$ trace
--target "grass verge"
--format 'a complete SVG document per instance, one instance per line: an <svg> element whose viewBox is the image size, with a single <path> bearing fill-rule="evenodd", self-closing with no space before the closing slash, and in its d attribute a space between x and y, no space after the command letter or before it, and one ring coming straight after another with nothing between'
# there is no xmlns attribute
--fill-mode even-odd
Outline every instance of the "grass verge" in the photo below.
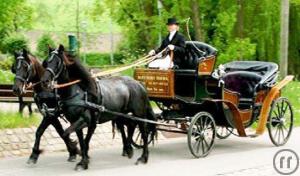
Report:
<svg viewBox="0 0 300 176"><path fill-rule="evenodd" d="M27 127L36 126L39 124L41 119L39 114L33 114L32 116L28 117L22 117L21 114L14 112L0 112L0 129L15 128L23 128Z"/></svg>

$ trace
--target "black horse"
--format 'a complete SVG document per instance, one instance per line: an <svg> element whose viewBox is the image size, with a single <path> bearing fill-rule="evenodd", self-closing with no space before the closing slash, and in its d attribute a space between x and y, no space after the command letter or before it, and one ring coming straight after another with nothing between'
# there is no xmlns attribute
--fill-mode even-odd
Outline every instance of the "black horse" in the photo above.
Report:
<svg viewBox="0 0 300 176"><path fill-rule="evenodd" d="M15 61L12 66L11 70L15 75L15 81L13 87L13 91L16 95L21 96L25 92L26 88L29 84L34 84L33 91L34 89L34 100L38 108L42 113L43 117L42 121L38 128L37 128L35 141L33 149L27 164L34 164L36 163L41 152L39 148L40 142L41 137L50 124L53 126L64 141L67 147L69 154L68 162L75 161L76 155L79 151L76 146L77 143L71 140L68 136L64 136L64 130L58 119L60 112L56 109L57 101L56 97L54 97L54 93L50 92L45 92L39 83L41 78L45 71L45 70L39 60L29 53L24 48L23 51L15 52ZM52 112L44 111L50 108L55 108L55 111Z"/></svg>
<svg viewBox="0 0 300 176"><path fill-rule="evenodd" d="M87 169L89 161L88 154L89 142L96 127L97 123L104 123L111 120L116 122L118 127L120 127L124 124L126 124L128 128L128 136L126 136L123 128L119 129L121 130L124 147L123 155L125 152L130 158L133 154L132 143L132 137L137 124L141 132L144 144L142 156L137 160L136 164L140 163L147 163L148 159L148 137L149 133L155 134L156 130L155 125L134 121L109 114L99 112L88 105L85 100L103 106L112 111L126 113L124 114L131 113L135 116L146 119L156 120L152 109L150 105L146 90L140 83L129 77L115 77L100 79L100 80L92 78L90 74L76 58L69 56L64 50L64 48L61 44L57 50L51 50L48 59L44 61L43 66L47 69L42 79L42 86L49 89L53 88L53 82L56 81L60 85L69 82L73 80L80 79L80 83L64 87L57 90L61 100L61 105L66 118L73 124L66 130L66 134L76 131L79 141L82 153L82 160L77 164L75 169ZM82 128L86 126L89 128L85 140L83 136Z"/></svg>

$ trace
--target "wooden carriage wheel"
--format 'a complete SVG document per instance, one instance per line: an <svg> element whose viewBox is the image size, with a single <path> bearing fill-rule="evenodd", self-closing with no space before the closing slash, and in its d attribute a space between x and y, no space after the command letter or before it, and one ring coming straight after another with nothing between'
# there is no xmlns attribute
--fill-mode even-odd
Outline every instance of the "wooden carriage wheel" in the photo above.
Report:
<svg viewBox="0 0 300 176"><path fill-rule="evenodd" d="M213 147L215 138L216 136L216 126L215 122L213 118L209 113L205 112L200 112L193 117L188 130L188 145L191 153L197 158L204 157L208 155Z"/></svg>
<svg viewBox="0 0 300 176"><path fill-rule="evenodd" d="M233 132L233 128L227 127L218 126L216 129L216 134L217 138L221 139L225 139L229 137L232 133Z"/></svg>
<svg viewBox="0 0 300 176"><path fill-rule="evenodd" d="M142 148L144 143L143 142L141 133L138 127L135 130L135 132L132 139L132 144L135 148L140 149ZM151 130L148 136L148 145L153 141L152 137L152 133Z"/></svg>
<svg viewBox="0 0 300 176"><path fill-rule="evenodd" d="M293 126L293 110L291 104L288 100L289 99L282 97L277 98L279 99L274 100L274 101L271 108L268 120L267 126L270 138L272 142L275 146L281 146L285 144L288 140L291 134Z"/></svg>

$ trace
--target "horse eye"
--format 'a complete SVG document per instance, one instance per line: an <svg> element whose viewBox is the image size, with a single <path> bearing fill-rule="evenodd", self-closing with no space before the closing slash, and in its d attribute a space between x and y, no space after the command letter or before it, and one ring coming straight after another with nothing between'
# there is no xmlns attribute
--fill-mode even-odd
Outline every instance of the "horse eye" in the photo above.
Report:
<svg viewBox="0 0 300 176"><path fill-rule="evenodd" d="M45 59L42 64L42 65L45 69L48 65Z"/></svg>

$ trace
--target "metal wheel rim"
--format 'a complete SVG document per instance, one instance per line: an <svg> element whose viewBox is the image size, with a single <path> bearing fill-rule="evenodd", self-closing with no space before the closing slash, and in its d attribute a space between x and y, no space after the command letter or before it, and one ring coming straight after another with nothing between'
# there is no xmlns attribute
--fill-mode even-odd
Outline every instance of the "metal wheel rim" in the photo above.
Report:
<svg viewBox="0 0 300 176"><path fill-rule="evenodd" d="M133 136L132 143L132 144L135 148L139 149L143 148L143 141L142 139L140 130L137 131L139 132L135 132ZM152 142L151 135L152 132L151 131L148 135L148 144L150 144Z"/></svg>
<svg viewBox="0 0 300 176"><path fill-rule="evenodd" d="M204 157L208 155L212 148L214 144L214 140L216 135L216 127L215 122L211 115L208 113L204 112L200 112L193 118L189 128L188 135L188 143L191 153L197 158Z"/></svg>
<svg viewBox="0 0 300 176"><path fill-rule="evenodd" d="M275 100L272 105L269 117L267 126L268 128L270 138L272 142L275 146L281 146L285 144L288 140L291 134L293 126L293 112L292 107L289 101L285 98L282 97Z"/></svg>
<svg viewBox="0 0 300 176"><path fill-rule="evenodd" d="M225 139L227 138L232 134L233 130L232 128L228 127L224 127L218 126L216 129L216 134L217 138L221 139Z"/></svg>

